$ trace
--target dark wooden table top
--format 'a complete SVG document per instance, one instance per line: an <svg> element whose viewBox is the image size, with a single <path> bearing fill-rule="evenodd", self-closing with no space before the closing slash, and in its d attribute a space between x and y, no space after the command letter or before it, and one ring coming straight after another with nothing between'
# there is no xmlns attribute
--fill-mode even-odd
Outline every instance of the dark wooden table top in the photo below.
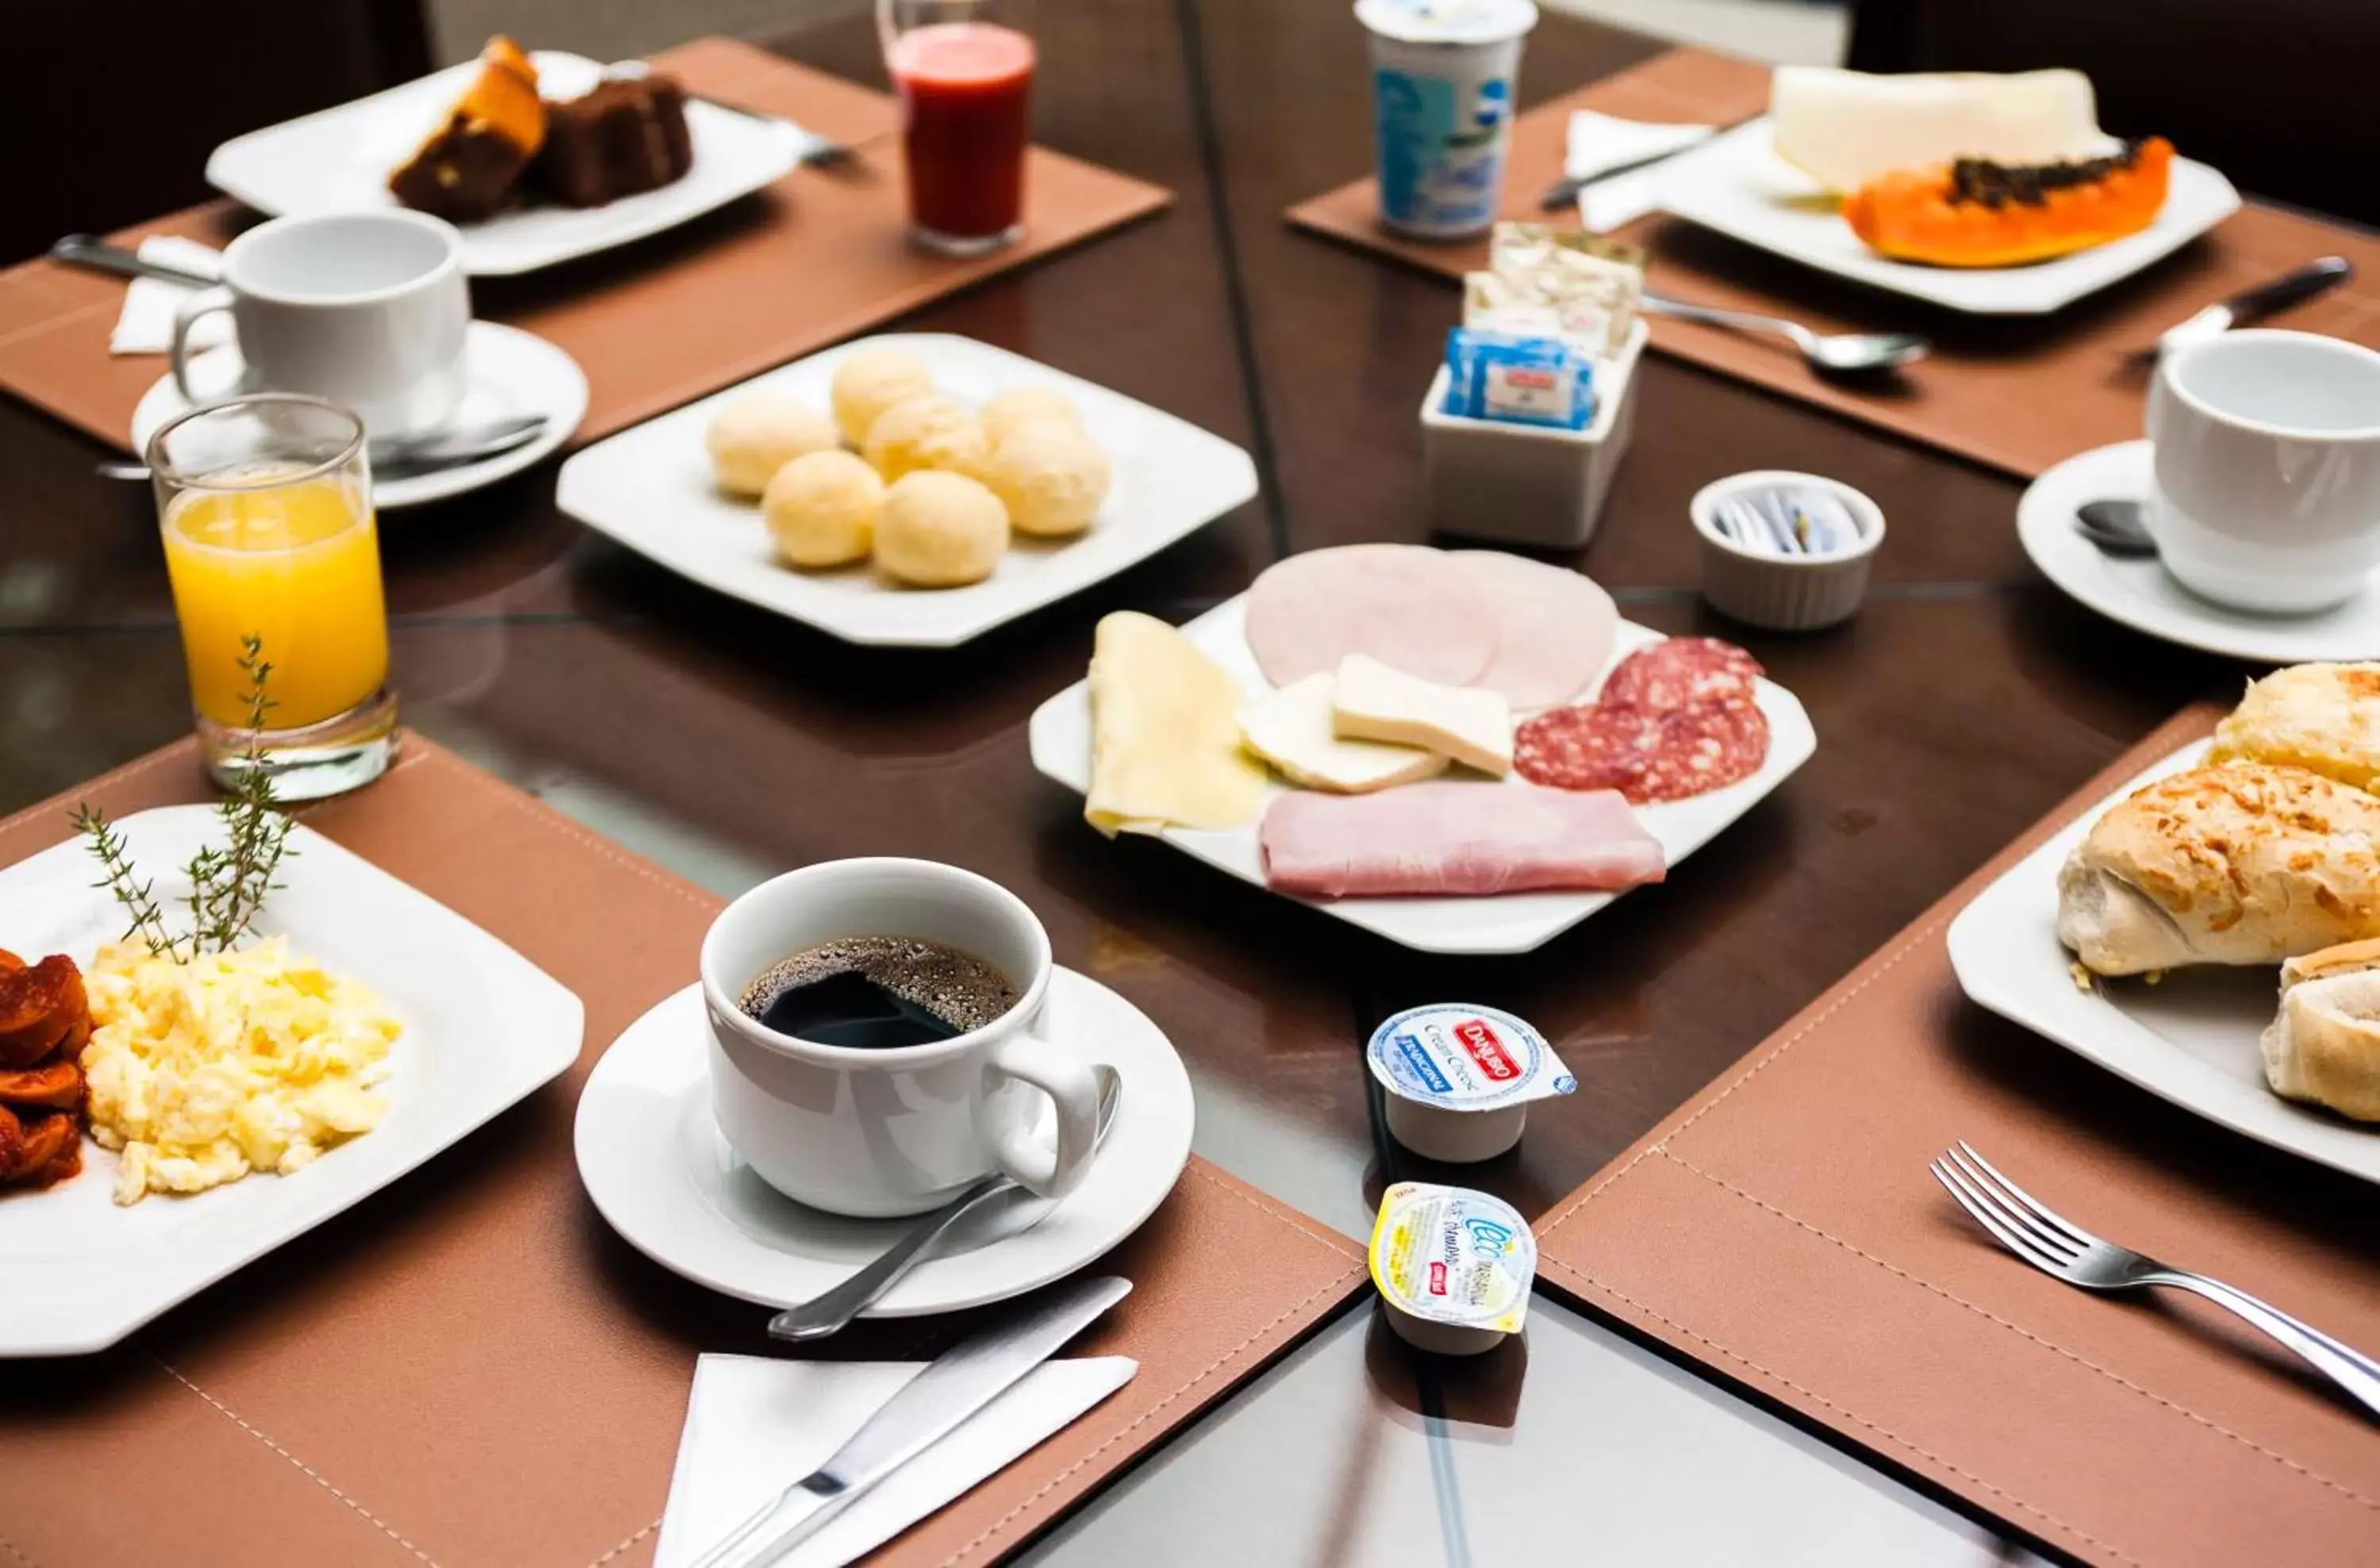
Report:
<svg viewBox="0 0 2380 1568"><path fill-rule="evenodd" d="M1061 959L1117 987L1166 1028L1193 1066L1204 1154L1345 1231L1365 1232L1384 1172L1358 1051L1374 1020L1411 1000L1460 997L1505 1005L1545 1029L1583 1086L1512 1154L1463 1174L1535 1213L1566 1193L2160 718L2238 673L2104 624L2050 590L2019 552L2011 481L1676 362L1647 359L1635 441L1583 565L1645 624L1742 640L1807 706L1820 740L1811 763L1675 874L1526 957L1456 961L1411 954L1144 842L1108 843L1082 824L1078 800L1032 772L1024 737L1031 709L1082 673L1096 618L1122 606L1184 619L1235 592L1281 554L1349 541L1423 538L1415 407L1460 300L1445 284L1301 237L1281 222L1286 205L1366 168L1372 153L1364 37L1338 0L1112 0L1046 8L1037 128L1044 142L1173 188L1179 203L1158 218L899 322L980 337L1149 401L1249 447L1260 466L1262 498L1113 581L951 654L857 650L704 591L582 530L553 509L552 465L470 497L383 520L399 681L412 722L631 845L723 891L814 858L894 851L969 865L1019 891L1049 922ZM2015 1549L1883 1474L1565 1308L1541 1302L1526 1355L1456 1372L1417 1367L1359 1313L1335 1326L1037 1549L1052 1562L1452 1562L1586 1550L1619 1561L2003 1561ZM186 691L149 493L92 477L97 446L20 406L0 407L0 808L12 810L187 731ZM1802 638L1753 634L1715 620L1699 603L1686 497L1718 474L1771 466L1830 473L1876 497L1892 525L1866 609L1845 628ZM1528 41L1522 96L1535 102L1649 55L1650 41L1548 16ZM795 58L880 83L871 29L849 17L777 41Z"/></svg>

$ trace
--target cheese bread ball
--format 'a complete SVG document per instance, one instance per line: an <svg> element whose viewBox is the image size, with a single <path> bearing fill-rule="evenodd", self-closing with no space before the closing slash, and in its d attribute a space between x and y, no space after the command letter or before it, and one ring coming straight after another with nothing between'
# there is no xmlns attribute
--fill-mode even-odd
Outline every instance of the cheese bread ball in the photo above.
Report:
<svg viewBox="0 0 2380 1568"><path fill-rule="evenodd" d="M782 560L796 567L817 568L841 565L868 556L886 489L878 473L858 456L840 449L809 453L783 467L770 482L762 499L763 517Z"/></svg>
<svg viewBox="0 0 2380 1568"><path fill-rule="evenodd" d="M1080 419L1070 398L1048 386L1027 384L1012 387L996 394L983 405L980 417L986 433L995 450L1015 430L1026 424L1049 419L1077 425Z"/></svg>
<svg viewBox="0 0 2380 1568"><path fill-rule="evenodd" d="M1111 486L1108 464L1099 446L1072 422L1044 419L1018 427L999 447L984 472L984 479L1006 508L1011 523L1019 532L1046 537L1072 535L1088 528L1097 516Z"/></svg>
<svg viewBox="0 0 2380 1568"><path fill-rule="evenodd" d="M950 587L979 581L992 573L1008 543L1009 521L998 498L979 481L961 474L934 470L910 472L888 487L876 529L875 558L892 577L919 587Z"/></svg>
<svg viewBox="0 0 2380 1568"><path fill-rule="evenodd" d="M933 391L929 371L914 356L895 347L863 348L842 361L832 379L831 395L836 422L844 439L856 447L862 444L875 420L894 405Z"/></svg>
<svg viewBox="0 0 2380 1568"><path fill-rule="evenodd" d="M835 448L839 443L834 423L823 414L795 399L777 394L755 393L728 403L711 420L705 438L720 490L735 495L759 496L780 468L801 455Z"/></svg>
<svg viewBox="0 0 2380 1568"><path fill-rule="evenodd" d="M977 417L956 400L930 394L897 404L880 415L870 428L862 450L867 459L889 483L917 469L940 469L976 475L990 456L990 444Z"/></svg>

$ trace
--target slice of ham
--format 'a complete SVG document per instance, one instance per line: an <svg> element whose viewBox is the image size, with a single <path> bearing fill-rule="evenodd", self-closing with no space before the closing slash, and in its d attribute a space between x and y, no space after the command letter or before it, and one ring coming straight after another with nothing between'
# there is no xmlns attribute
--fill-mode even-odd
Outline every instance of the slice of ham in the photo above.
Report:
<svg viewBox="0 0 2380 1568"><path fill-rule="evenodd" d="M1268 885L1278 892L1315 898L1392 895L1487 895L1536 890L1616 891L1664 879L1664 853L1617 792L1583 793L1466 782L1434 782L1364 796L1332 796L1295 791L1275 799L1261 823L1260 841Z"/></svg>
<svg viewBox="0 0 2380 1568"><path fill-rule="evenodd" d="M1335 670L1349 654L1366 654L1415 677L1451 686L1472 685L1499 651L1500 620L1491 598L1444 553L1420 546L1371 542L1307 552L1276 563L1258 577L1246 596L1245 636L1265 678L1281 687L1318 673Z"/></svg>
<svg viewBox="0 0 2380 1568"><path fill-rule="evenodd" d="M1532 712L1578 697L1605 664L1612 649L1619 616L1613 600L1600 586L1580 573L1501 552L1464 551L1450 554L1456 566L1489 597L1500 636L1495 656L1471 684L1501 691L1518 712Z"/></svg>

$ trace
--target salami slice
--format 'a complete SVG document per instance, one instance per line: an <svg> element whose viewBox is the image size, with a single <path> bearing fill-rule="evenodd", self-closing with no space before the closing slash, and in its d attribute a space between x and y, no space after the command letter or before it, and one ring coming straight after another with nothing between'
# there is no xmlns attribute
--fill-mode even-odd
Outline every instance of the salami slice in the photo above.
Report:
<svg viewBox="0 0 2380 1568"><path fill-rule="evenodd" d="M1695 702L1726 700L1750 703L1755 696L1755 682L1764 668L1744 650L1716 638L1670 638L1631 654L1613 669L1601 688L1598 701L1631 703L1654 710L1681 709Z"/></svg>
<svg viewBox="0 0 2380 1568"><path fill-rule="evenodd" d="M1515 734L1514 769L1531 782L1572 790L1614 789L1636 805L1689 798L1742 780L1758 770L1768 750L1769 734L1765 715L1750 700L1706 700L1667 710L1605 699L1592 707L1560 708L1524 723Z"/></svg>

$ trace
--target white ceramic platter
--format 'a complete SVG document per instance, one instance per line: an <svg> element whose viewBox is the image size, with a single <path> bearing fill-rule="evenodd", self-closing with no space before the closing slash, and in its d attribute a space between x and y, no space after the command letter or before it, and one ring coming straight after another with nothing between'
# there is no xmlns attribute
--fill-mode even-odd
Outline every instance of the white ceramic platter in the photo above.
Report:
<svg viewBox="0 0 2380 1568"><path fill-rule="evenodd" d="M544 414L549 421L534 441L486 459L402 478L373 477L372 498L377 510L387 511L424 504L494 484L543 460L568 441L586 413L589 393L583 371L564 349L526 331L488 322L472 322L466 341L467 391L454 421L464 428L522 414ZM163 424L189 407L169 372L154 383L135 408L129 435L135 453L145 453L149 437ZM203 400L235 392L245 369L237 344L225 344L195 357L189 368L194 389Z"/></svg>
<svg viewBox="0 0 2380 1568"><path fill-rule="evenodd" d="M575 1140L581 1178L597 1208L629 1244L665 1268L716 1291L772 1307L797 1305L834 1286L898 1241L917 1221L849 1219L807 1208L767 1186L727 1146L712 1117L707 1073L708 1028L699 986L690 986L656 1005L616 1040L595 1066L578 1107ZM1056 969L1048 1003L1051 1039L1084 1041L1117 1068L1123 1084L1113 1124L1078 1188L1055 1203L1017 1194L964 1220L944 1251L920 1264L866 1315L906 1318L1004 1300L1080 1270L1130 1234L1171 1192L1189 1157L1194 1114L1189 1077L1169 1040L1147 1016L1109 989L1072 970Z"/></svg>
<svg viewBox="0 0 2380 1568"><path fill-rule="evenodd" d="M1929 266L1888 259L1874 252L1854 235L1822 187L1775 153L1768 121L1764 116L1686 152L1661 164L1658 180L1660 205L1679 217L1816 269L1964 312L1982 314L2046 314L2140 271L2209 229L2240 206L2238 192L2221 173L2184 157L2174 158L2167 203L2149 228L2104 245L2027 266L1970 269Z"/></svg>
<svg viewBox="0 0 2380 1568"><path fill-rule="evenodd" d="M1550 891L1474 897L1351 898L1312 902L1315 907L1412 949L1444 954L1501 954L1530 952L1615 900L1617 893ZM1667 863L1674 867L1774 789L1815 752L1816 739L1806 713L1794 695L1763 678L1756 700L1770 727L1770 748L1761 769L1744 780L1697 797L1637 808L1638 820L1662 845ZM1031 754L1038 771L1080 794L1088 790L1092 729L1087 680L1047 699L1030 720ZM1245 594L1217 607L1180 628L1200 650L1233 675L1253 696L1269 689L1245 638ZM1160 836L1180 850L1255 885L1265 885L1258 835L1260 816L1245 826L1225 832L1168 828ZM1618 625L1613 661L1664 637L1657 631L1623 621ZM1478 789L1527 787L1515 776L1505 781L1476 780ZM1267 803L1289 788L1275 779L1268 788Z"/></svg>
<svg viewBox="0 0 2380 1568"><path fill-rule="evenodd" d="M662 232L764 187L788 173L820 139L795 126L689 100L685 110L694 159L687 175L671 185L588 210L543 204L518 208L463 227L465 270L477 276L528 273ZM480 68L477 59L367 97L237 137L214 149L205 176L216 188L269 215L392 206L386 176L408 159L466 90ZM596 85L605 67L580 55L540 50L531 55L548 99L576 98Z"/></svg>
<svg viewBox="0 0 2380 1568"><path fill-rule="evenodd" d="M2380 590L2371 585L2342 605L2309 615L2260 615L2215 604L2181 586L2154 559L2112 559L2088 541L2074 527L2078 506L2094 499L2140 500L2152 488L2152 444L2142 440L2104 446L2066 460L2046 470L2030 485L2019 502L2018 529L2025 553L2054 584L2084 605L2127 626L2182 646L2273 664L2316 661L2355 661L2380 657Z"/></svg>
<svg viewBox="0 0 2380 1568"><path fill-rule="evenodd" d="M253 1259L331 1218L424 1162L567 1069L581 1047L584 1011L578 998L494 937L325 837L298 826L282 874L286 886L272 895L257 925L263 934L286 935L295 950L359 979L385 1001L406 1027L391 1051L390 1109L380 1125L289 1176L261 1174L187 1198L155 1194L128 1208L111 1202L118 1158L86 1139L82 1174L47 1189L0 1196L0 1357L96 1352ZM28 959L60 952L83 964L124 926L117 905L93 883L92 859L80 840L69 840L0 871L1 942ZM154 876L161 903L187 892L170 870L222 834L214 808L188 805L140 812L119 821L136 865Z"/></svg>
<svg viewBox="0 0 2380 1568"><path fill-rule="evenodd" d="M1948 934L1949 953L1962 989L1973 1001L2050 1039L2167 1100L2261 1141L2363 1178L2380 1183L2380 1131L2274 1095L2265 1084L2259 1037L2277 1011L2277 969L2204 966L2172 971L2155 987L2139 978L2100 981L2088 991L2075 985L2071 954L2057 939L2058 870L2105 809L2155 778L2197 765L2207 748L2199 742L2174 754L2131 781L1993 882L1954 920Z"/></svg>
<svg viewBox="0 0 2380 1568"><path fill-rule="evenodd" d="M1256 468L1244 450L1167 413L992 346L952 334L885 334L838 346L785 366L622 432L570 457L560 470L556 502L564 512L689 579L860 645L952 647L1104 579L1194 531L1257 494ZM825 412L834 369L849 353L868 346L896 346L925 362L940 390L972 406L1014 384L1047 385L1069 396L1110 462L1112 488L1092 529L1074 540L1035 541L1019 536L990 577L968 587L941 590L902 589L866 566L806 573L778 564L757 505L717 492L703 438L713 415L726 403L759 389L795 396Z"/></svg>

